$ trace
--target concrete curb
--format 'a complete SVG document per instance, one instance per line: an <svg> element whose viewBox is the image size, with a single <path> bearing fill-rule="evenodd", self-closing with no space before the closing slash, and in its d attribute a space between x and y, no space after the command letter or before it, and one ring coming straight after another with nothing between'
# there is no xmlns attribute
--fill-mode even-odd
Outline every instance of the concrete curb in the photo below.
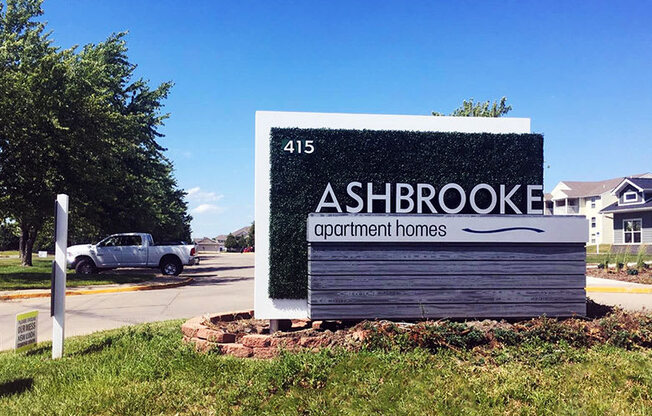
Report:
<svg viewBox="0 0 652 416"><path fill-rule="evenodd" d="M652 294L652 288L625 287L617 287L595 286L585 288L587 292L612 293L620 293L643 294Z"/></svg>
<svg viewBox="0 0 652 416"><path fill-rule="evenodd" d="M65 295L85 295L109 293L128 292L134 291L155 290L173 288L187 285L193 282L195 278L189 277L178 282L162 283L163 284L152 283L148 284L123 287L118 287L90 289L72 290L67 290ZM0 301L7 300L24 299L33 298L50 297L50 290L46 291L29 293L19 293L3 295L0 295Z"/></svg>

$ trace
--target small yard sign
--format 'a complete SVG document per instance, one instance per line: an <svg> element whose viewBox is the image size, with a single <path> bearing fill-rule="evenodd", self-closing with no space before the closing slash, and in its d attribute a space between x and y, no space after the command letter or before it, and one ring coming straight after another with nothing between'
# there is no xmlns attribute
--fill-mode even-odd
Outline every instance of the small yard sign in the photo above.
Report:
<svg viewBox="0 0 652 416"><path fill-rule="evenodd" d="M36 345L37 341L37 332L38 312L37 310L18 314L16 316L16 335L15 348L16 352L26 351Z"/></svg>

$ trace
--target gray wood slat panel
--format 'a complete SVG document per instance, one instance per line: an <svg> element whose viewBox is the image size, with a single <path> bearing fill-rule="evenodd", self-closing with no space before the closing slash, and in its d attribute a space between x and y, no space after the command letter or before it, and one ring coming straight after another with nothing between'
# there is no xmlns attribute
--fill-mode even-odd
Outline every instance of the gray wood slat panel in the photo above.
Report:
<svg viewBox="0 0 652 416"><path fill-rule="evenodd" d="M585 274L561 275L459 275L436 275L410 276L400 275L388 276L376 275L350 276L311 275L309 279L309 289L314 290L323 290L342 289L346 290L367 289L423 289L492 288L499 289L504 288L525 289L548 288L584 288L586 284Z"/></svg>
<svg viewBox="0 0 652 416"><path fill-rule="evenodd" d="M461 318L522 318L536 316L544 314L551 317L562 317L586 314L586 303L583 301L574 303L542 303L520 304L500 304L496 303L474 304L386 304L370 305L366 304L346 305L310 305L310 319L372 319L389 317L399 319Z"/></svg>
<svg viewBox="0 0 652 416"><path fill-rule="evenodd" d="M451 289L447 290L363 290L335 291L309 291L308 304L315 305L360 304L374 304L381 303L404 304L462 303L557 303L578 302L585 298L585 289Z"/></svg>
<svg viewBox="0 0 652 416"><path fill-rule="evenodd" d="M332 275L375 275L384 274L388 275L401 274L411 275L456 274L472 273L481 274L580 274L585 272L585 261L550 262L540 261L536 262L520 261L459 261L455 260L439 261L376 261L310 261L309 272L313 275L325 274Z"/></svg>
<svg viewBox="0 0 652 416"><path fill-rule="evenodd" d="M314 260L408 260L412 261L425 260L525 260L567 261L572 260L583 261L586 257L585 245L569 244L534 244L530 245L496 244L492 245L466 244L416 244L410 243L392 244L380 243L376 244L336 243L312 243L309 249L309 259Z"/></svg>

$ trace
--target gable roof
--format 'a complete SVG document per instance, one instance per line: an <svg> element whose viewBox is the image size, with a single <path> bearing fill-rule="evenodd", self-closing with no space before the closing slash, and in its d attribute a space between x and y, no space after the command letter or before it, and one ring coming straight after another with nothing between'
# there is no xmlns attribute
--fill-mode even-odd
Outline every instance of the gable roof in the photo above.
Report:
<svg viewBox="0 0 652 416"><path fill-rule="evenodd" d="M612 194L616 193L621 189L628 184L632 185L640 191L648 191L652 190L652 178L628 177L625 178L613 189Z"/></svg>
<svg viewBox="0 0 652 416"><path fill-rule="evenodd" d="M204 237L200 239L196 239L199 241L195 241L195 244L209 245L214 244L219 244L215 241L207 237Z"/></svg>
<svg viewBox="0 0 652 416"><path fill-rule="evenodd" d="M629 205L618 205L618 201L617 201L610 205L600 211L600 213L628 212L648 211L652 211L652 198L650 198L641 204Z"/></svg>
<svg viewBox="0 0 652 416"><path fill-rule="evenodd" d="M244 235L247 235L249 232L250 226L245 226L247 227L243 227L237 230L232 232L231 234L236 237Z"/></svg>
<svg viewBox="0 0 652 416"><path fill-rule="evenodd" d="M627 178L648 181L648 180L652 181L651 173L644 173L640 174L636 174L629 177L621 177L598 181L561 181L568 189L561 189L561 192L568 197L573 198L596 196L611 191Z"/></svg>

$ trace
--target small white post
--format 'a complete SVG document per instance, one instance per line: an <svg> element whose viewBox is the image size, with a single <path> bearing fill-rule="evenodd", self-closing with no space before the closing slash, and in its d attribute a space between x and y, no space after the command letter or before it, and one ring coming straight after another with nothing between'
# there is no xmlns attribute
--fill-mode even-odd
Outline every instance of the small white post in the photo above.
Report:
<svg viewBox="0 0 652 416"><path fill-rule="evenodd" d="M58 194L55 206L55 257L53 269L54 277L54 281L52 287L52 300L51 311L53 319L52 346L52 359L62 358L63 351L65 320L65 302L67 262L66 255L67 248L68 218L69 200L68 195L62 194Z"/></svg>

